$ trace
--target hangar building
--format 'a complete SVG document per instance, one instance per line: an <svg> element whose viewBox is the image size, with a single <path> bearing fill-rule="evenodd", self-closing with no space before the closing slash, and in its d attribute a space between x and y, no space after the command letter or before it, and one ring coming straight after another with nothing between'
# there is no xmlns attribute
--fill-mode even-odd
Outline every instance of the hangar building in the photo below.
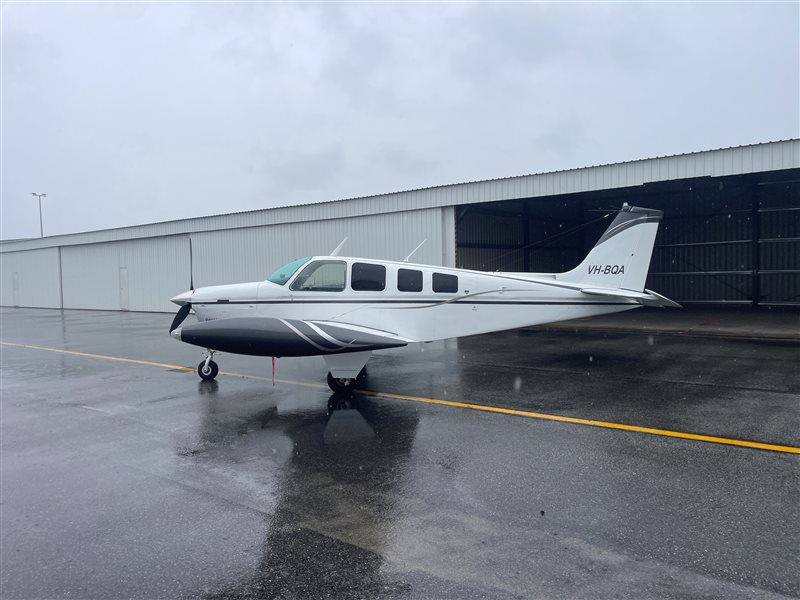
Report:
<svg viewBox="0 0 800 600"><path fill-rule="evenodd" d="M434 187L374 196L187 219L98 231L0 243L0 304L4 306L174 312L169 298L189 288L191 242L193 282L198 286L266 279L271 271L296 257L329 253L345 236L349 237L343 255L401 260L423 240L428 240L413 257L414 262L486 270L547 272L566 271L576 266L610 223L609 212L626 203L664 210L665 216L655 246L647 287L681 303L765 305L800 305L800 139L788 140L560 171Z"/></svg>

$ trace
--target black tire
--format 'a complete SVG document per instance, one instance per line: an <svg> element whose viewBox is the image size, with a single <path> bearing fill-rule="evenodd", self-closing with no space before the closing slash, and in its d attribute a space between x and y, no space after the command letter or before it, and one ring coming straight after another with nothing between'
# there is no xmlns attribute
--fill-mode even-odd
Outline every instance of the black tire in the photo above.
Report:
<svg viewBox="0 0 800 600"><path fill-rule="evenodd" d="M362 368L362 369L359 373L356 378L357 384L359 386L364 384L367 378L367 375L366 366Z"/></svg>
<svg viewBox="0 0 800 600"><path fill-rule="evenodd" d="M205 366L205 361L200 362L197 368L197 372L200 377L205 381L210 381L215 379L219 371L218 365L212 360L208 364L207 370Z"/></svg>
<svg viewBox="0 0 800 600"><path fill-rule="evenodd" d="M328 373L327 378L327 382L331 390L338 393L352 393L358 386L358 379L348 379L334 378L331 373Z"/></svg>

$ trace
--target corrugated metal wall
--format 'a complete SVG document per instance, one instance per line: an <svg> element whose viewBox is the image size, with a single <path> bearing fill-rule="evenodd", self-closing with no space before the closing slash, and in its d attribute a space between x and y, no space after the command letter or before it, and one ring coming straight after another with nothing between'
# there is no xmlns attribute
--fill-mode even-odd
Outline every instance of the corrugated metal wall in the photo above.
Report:
<svg viewBox="0 0 800 600"><path fill-rule="evenodd" d="M762 302L796 304L800 303L800 180L784 184L763 186L758 191L758 212L757 217L760 236L758 251L760 268L758 282L758 292Z"/></svg>
<svg viewBox="0 0 800 600"><path fill-rule="evenodd" d="M644 159L605 165L482 181L446 185L366 197L195 218L129 227L5 243L2 251L12 251L51 246L75 245L237 228L320 221L408 211L516 199L579 193L613 189L686 178L731 176L800 167L800 140L794 139L663 157Z"/></svg>
<svg viewBox="0 0 800 600"><path fill-rule="evenodd" d="M61 292L59 276L63 279L63 308L146 311L175 311L169 299L190 287L190 235L185 234L7 253L2 253L3 269L2 304L59 308ZM328 254L346 237L350 238L340 254L402 261L422 240L428 240L413 257L414 262L454 266L455 239L452 207L381 215L204 232L191 234L193 276L195 287L266 279L273 270L295 258L317 254ZM13 283L15 272L17 280L16 288Z"/></svg>
<svg viewBox="0 0 800 600"><path fill-rule="evenodd" d="M342 255L397 260L402 260L420 241L428 240L413 257L414 261L440 265L448 259L441 251L444 243L442 209L432 209L353 218L197 233L192 235L195 285L222 284L265 279L273 270L291 260L304 256L329 253L347 236L348 240L341 252ZM448 246L455 248L452 238ZM449 225L451 233L453 228L451 219Z"/></svg>
<svg viewBox="0 0 800 600"><path fill-rule="evenodd" d="M78 246L62 247L62 261L64 308L148 311L169 311L174 305L169 304L169 298L187 289L189 281L189 263L188 240L185 236L171 236L165 237Z"/></svg>
<svg viewBox="0 0 800 600"><path fill-rule="evenodd" d="M59 248L48 248L44 249L0 254L0 272L2 276L0 283L0 303L5 306L23 306L43 308L60 308L60 289Z"/></svg>

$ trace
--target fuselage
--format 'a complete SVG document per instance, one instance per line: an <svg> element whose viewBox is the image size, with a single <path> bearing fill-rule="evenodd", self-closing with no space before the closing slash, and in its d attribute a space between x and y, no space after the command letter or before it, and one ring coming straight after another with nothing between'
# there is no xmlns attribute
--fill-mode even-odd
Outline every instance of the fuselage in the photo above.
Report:
<svg viewBox="0 0 800 600"><path fill-rule="evenodd" d="M190 302L199 321L238 317L267 317L352 324L389 333L414 341L426 341L471 335L628 310L641 305L634 300L586 295L573 285L560 282L554 274L508 273L493 273L406 263L355 258L318 256L308 258L278 283L266 281L198 288L174 298L176 304Z"/></svg>

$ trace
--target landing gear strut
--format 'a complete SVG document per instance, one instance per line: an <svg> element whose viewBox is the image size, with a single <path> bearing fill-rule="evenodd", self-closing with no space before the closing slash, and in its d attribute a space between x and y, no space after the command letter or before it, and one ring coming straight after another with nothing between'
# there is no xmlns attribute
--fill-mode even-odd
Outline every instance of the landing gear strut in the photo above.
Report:
<svg viewBox="0 0 800 600"><path fill-rule="evenodd" d="M205 381L210 381L215 379L219 371L219 367L212 359L214 352L209 350L205 360L199 363L197 370L198 375Z"/></svg>
<svg viewBox="0 0 800 600"><path fill-rule="evenodd" d="M331 390L338 393L352 393L359 385L363 384L366 379L366 367L363 367L356 378L336 378L329 372L327 376L327 382Z"/></svg>

